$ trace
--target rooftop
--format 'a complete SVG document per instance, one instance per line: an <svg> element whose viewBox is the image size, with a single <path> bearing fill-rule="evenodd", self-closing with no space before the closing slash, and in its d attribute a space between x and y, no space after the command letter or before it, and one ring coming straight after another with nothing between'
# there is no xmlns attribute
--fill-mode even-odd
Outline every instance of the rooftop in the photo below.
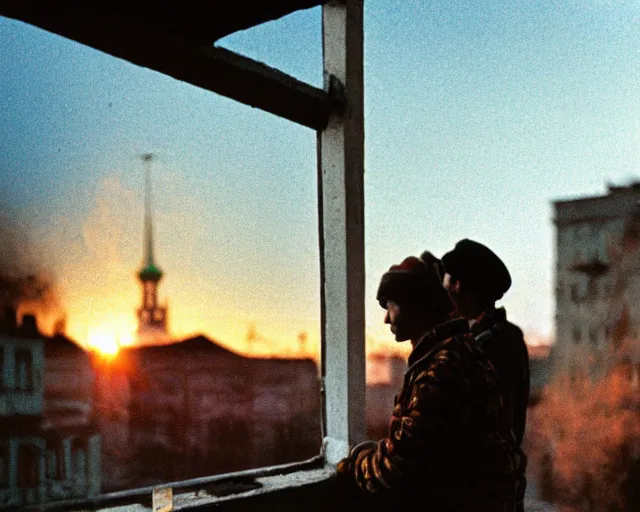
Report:
<svg viewBox="0 0 640 512"><path fill-rule="evenodd" d="M561 205L569 203L583 202L590 201L599 200L617 195L631 193L640 195L640 181L634 181L626 185L617 185L607 184L607 193L597 195L593 195L570 198L560 199L551 202L555 205Z"/></svg>

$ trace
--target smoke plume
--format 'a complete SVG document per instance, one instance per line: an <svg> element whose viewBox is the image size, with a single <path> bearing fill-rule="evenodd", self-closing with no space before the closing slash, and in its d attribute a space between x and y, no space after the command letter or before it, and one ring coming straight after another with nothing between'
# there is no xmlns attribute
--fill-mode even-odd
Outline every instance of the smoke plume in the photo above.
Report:
<svg viewBox="0 0 640 512"><path fill-rule="evenodd" d="M16 311L19 317L25 314L34 314L45 331L50 331L55 323L59 323L63 315L55 286L53 275L45 262L38 262L35 256L38 252L29 236L28 224L7 206L5 201L0 201L0 306L2 311L12 310Z"/></svg>

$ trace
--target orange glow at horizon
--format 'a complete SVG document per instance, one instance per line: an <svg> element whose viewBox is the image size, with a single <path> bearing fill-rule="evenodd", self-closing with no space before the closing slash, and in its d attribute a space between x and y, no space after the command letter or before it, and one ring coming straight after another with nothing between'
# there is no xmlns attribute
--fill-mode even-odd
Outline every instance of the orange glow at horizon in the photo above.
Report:
<svg viewBox="0 0 640 512"><path fill-rule="evenodd" d="M202 220L209 206L200 204L183 190L180 179L157 188L173 192L157 199L158 207L154 210L156 258L165 275L159 286L159 303L164 306L168 297L168 331L172 339L179 340L201 334L224 347L245 356L320 359L320 317L317 279L312 273L313 265L304 273L278 273L289 266L261 267L244 262L233 261L243 269L240 273L229 272L229 260L223 257L222 246L218 247L221 256L206 260L206 267L199 258L207 230ZM64 216L50 218L51 226L46 232L53 255L61 300L66 316L65 334L85 348L112 357L123 347L136 345L137 309L141 302L141 290L137 274L143 253L142 224L143 203L141 195L124 185L118 173L103 178L96 187L94 208L74 220ZM406 357L412 346L396 343L379 313L379 323L367 329L367 354L377 353ZM284 282L298 282L306 292L292 292ZM156 175L157 180L168 179L166 175ZM183 210L187 202L190 210Z"/></svg>
<svg viewBox="0 0 640 512"><path fill-rule="evenodd" d="M89 349L98 353L105 358L112 359L116 356L120 349L120 345L117 337L114 332L106 328L100 329L93 329L89 332L88 339Z"/></svg>
<svg viewBox="0 0 640 512"><path fill-rule="evenodd" d="M210 204L195 199L183 183L180 174L166 170L155 174L154 243L155 258L164 275L158 290L158 303L167 306L167 330L172 339L179 340L202 334L224 347L244 355L263 357L320 357L320 318L316 277L308 270L299 270L299 265L290 268L269 263L264 268L247 261L238 260L235 246L246 234L224 226L218 228L215 257L202 257L211 241L209 233L212 229L206 222ZM143 257L143 199L141 193L124 184L122 174L112 172L96 185L94 202L90 210L74 219L64 216L50 218L51 225L44 233L48 239L66 318L65 334L90 350L93 337L107 325L122 346L136 344L137 310L142 302L140 283L137 276ZM281 283L285 280L298 283L308 291L302 295L290 293ZM229 271L231 255L234 259L233 266L244 269L238 274ZM303 260L316 262L312 256Z"/></svg>

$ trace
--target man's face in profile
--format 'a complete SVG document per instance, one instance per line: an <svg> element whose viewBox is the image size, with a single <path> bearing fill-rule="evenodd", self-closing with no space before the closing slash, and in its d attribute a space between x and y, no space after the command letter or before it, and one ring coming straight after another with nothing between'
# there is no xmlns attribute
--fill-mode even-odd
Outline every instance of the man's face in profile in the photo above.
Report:
<svg viewBox="0 0 640 512"><path fill-rule="evenodd" d="M395 302L391 301L387 301L386 306L386 313L384 319L385 324L389 324L391 331L394 335L397 342L405 341L411 338L410 328L408 320L402 311L401 307Z"/></svg>

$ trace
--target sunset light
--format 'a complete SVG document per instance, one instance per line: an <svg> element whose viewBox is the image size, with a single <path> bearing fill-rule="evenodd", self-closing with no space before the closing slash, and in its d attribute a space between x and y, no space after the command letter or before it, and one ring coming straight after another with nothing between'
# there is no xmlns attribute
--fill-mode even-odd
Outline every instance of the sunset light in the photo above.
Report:
<svg viewBox="0 0 640 512"><path fill-rule="evenodd" d="M287 509L293 500L311 507L396 510L415 501L443 510L509 508L511 512L640 512L640 29L640 0L387 2L296 0L215 5L212 17L196 2L142 10L119 5L53 11L50 2L0 2L0 299L0 510L133 507L192 508ZM401 303L397 323L382 297Z"/></svg>
<svg viewBox="0 0 640 512"><path fill-rule="evenodd" d="M104 357L110 359L115 357L123 344L120 338L112 328L107 327L93 328L89 332L89 348ZM131 339L127 339L128 343L127 344L131 343Z"/></svg>

